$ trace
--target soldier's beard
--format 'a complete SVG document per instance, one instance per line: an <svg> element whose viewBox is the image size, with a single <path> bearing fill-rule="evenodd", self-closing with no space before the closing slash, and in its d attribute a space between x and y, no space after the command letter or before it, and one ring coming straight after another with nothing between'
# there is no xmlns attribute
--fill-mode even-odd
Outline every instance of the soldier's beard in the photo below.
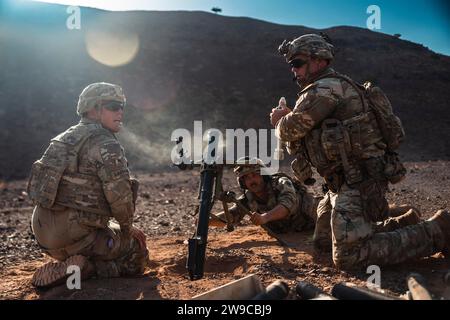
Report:
<svg viewBox="0 0 450 320"><path fill-rule="evenodd" d="M304 87L306 84L306 79L302 79L298 76L294 76L292 80L297 83L300 88Z"/></svg>

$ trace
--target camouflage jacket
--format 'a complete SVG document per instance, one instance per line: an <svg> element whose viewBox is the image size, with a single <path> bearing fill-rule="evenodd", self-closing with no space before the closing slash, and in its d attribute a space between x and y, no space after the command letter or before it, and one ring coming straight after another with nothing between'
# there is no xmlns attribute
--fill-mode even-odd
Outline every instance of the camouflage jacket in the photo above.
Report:
<svg viewBox="0 0 450 320"><path fill-rule="evenodd" d="M91 120L84 118L79 123L54 138L41 159L35 162L32 172L36 178L31 179L31 191L33 191L33 185L46 185L47 190L53 191L53 185L47 181L53 181L58 191L50 192L43 195L38 193L36 197L39 204L51 209L61 206L76 209L89 215L98 215L105 218L112 216L117 220L124 231L131 227L133 214L135 209L134 205L130 175L126 158L122 147L113 133L105 129L99 124Z"/></svg>
<svg viewBox="0 0 450 320"><path fill-rule="evenodd" d="M337 74L333 69L327 68L319 74L307 85L300 92L294 110L280 119L276 126L276 136L286 143L291 154L303 154L321 175L326 175L329 171L339 167L342 161L341 155L343 150L350 163L354 160L366 159L384 155L384 148L383 139L374 115L365 111L360 94L348 81L332 76ZM346 130L339 131L342 127Z"/></svg>
<svg viewBox="0 0 450 320"><path fill-rule="evenodd" d="M314 226L317 205L319 200L314 197L310 194L306 192L306 189L297 189L288 177L277 177L275 174L270 181L266 183L267 199L260 199L252 192L248 190L238 199L246 208L252 212L264 213L270 211L278 205L282 205L289 210L289 215L284 219L267 223L267 226L275 232L280 233L291 231L300 231ZM236 224L243 219L246 213L234 205L229 211L234 219L233 223ZM221 219L226 220L223 212L218 215Z"/></svg>

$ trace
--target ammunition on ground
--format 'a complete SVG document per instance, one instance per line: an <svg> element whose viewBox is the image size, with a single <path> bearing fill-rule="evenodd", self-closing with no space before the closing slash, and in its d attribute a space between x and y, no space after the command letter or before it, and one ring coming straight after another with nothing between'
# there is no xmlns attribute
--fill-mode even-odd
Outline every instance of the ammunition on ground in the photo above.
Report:
<svg viewBox="0 0 450 320"><path fill-rule="evenodd" d="M340 283L335 285L332 289L332 295L338 299L343 300L405 300L398 297L379 292L366 288L357 286L351 283L346 282Z"/></svg>
<svg viewBox="0 0 450 320"><path fill-rule="evenodd" d="M303 281L299 281L296 286L296 292L300 299L305 300L337 300L334 297L327 294L321 289L307 282Z"/></svg>
<svg viewBox="0 0 450 320"><path fill-rule="evenodd" d="M410 291L412 300L432 300L432 297L425 285L425 279L419 274L415 273L411 273L407 278L407 284L409 291Z"/></svg>
<svg viewBox="0 0 450 320"><path fill-rule="evenodd" d="M276 281L269 285L265 290L265 292L260 293L253 298L252 300L282 300L286 298L288 296L289 292L289 288L288 284L280 280L276 280Z"/></svg>

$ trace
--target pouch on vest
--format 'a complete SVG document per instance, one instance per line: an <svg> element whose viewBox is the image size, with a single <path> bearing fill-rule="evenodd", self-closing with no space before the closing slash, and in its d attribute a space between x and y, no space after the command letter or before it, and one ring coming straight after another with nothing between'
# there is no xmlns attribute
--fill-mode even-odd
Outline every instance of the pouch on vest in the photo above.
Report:
<svg viewBox="0 0 450 320"><path fill-rule="evenodd" d="M347 184L351 185L360 182L362 179L362 174L359 166L351 161L352 150L352 146L349 134L346 127L342 125L341 121L334 119L328 119L323 121L322 126L321 143L326 156L329 161L342 163L344 173Z"/></svg>
<svg viewBox="0 0 450 320"><path fill-rule="evenodd" d="M307 160L302 154L300 154L291 163L291 168L293 172L296 179L297 180L302 183L309 185L314 184L315 180L312 178L313 176L311 165Z"/></svg>
<svg viewBox="0 0 450 320"><path fill-rule="evenodd" d="M350 155L352 150L351 145L350 138L346 129L339 120L335 119L326 119L322 123L321 143L326 156L329 161L339 161L343 157L342 152L346 155Z"/></svg>
<svg viewBox="0 0 450 320"><path fill-rule="evenodd" d="M398 183L404 179L406 175L406 171L407 171L403 164L400 160L397 153L393 152L387 152L384 157L385 163L384 174L386 178L390 183L394 184Z"/></svg>
<svg viewBox="0 0 450 320"><path fill-rule="evenodd" d="M49 209L52 207L55 201L58 190L59 183L65 169L65 166L53 166L48 164L44 164L39 160L33 163L27 188L27 192L35 205L39 204L43 207Z"/></svg>

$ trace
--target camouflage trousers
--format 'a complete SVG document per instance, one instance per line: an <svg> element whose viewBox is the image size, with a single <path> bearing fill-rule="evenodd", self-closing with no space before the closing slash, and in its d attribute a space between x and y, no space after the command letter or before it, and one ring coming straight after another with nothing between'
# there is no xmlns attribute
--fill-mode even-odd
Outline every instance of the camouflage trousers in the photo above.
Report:
<svg viewBox="0 0 450 320"><path fill-rule="evenodd" d="M33 212L32 223L33 232L43 251L58 261L62 261L73 255L82 255L89 258L96 268L96 272L99 277L118 277L124 275L142 274L149 261L149 256L147 248L142 249L136 239L122 233L118 224L108 221L109 218L83 212L79 210L66 208L56 212L37 206Z"/></svg>
<svg viewBox="0 0 450 320"><path fill-rule="evenodd" d="M332 246L333 261L338 268L345 269L361 268L372 264L381 265L396 264L410 259L428 256L440 251L444 244L444 239L437 222L425 221L418 224L399 228L388 219L376 224L368 220L364 210L387 210L385 196L385 188L379 186L373 187L371 193L362 195L358 189L354 189L344 184L337 194L329 191L319 204L317 212L317 220L314 235L314 243L320 250Z"/></svg>

